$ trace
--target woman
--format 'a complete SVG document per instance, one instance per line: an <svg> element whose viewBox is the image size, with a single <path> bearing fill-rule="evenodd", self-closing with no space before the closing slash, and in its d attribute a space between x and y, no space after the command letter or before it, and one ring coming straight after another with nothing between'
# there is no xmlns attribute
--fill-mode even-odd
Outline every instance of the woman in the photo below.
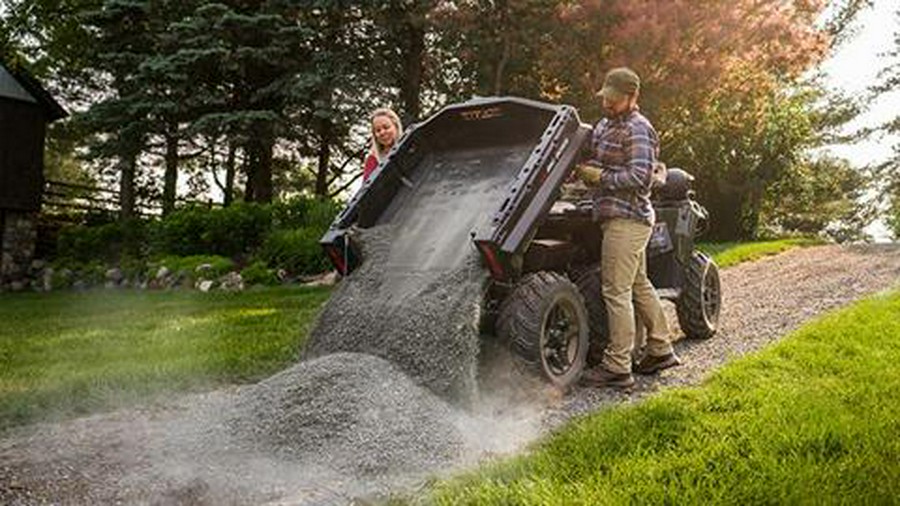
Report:
<svg viewBox="0 0 900 506"><path fill-rule="evenodd" d="M393 146L397 140L402 134L402 126L398 115L390 109L386 108L379 108L372 113L371 118L371 124L372 144L371 149L365 161L363 175L363 180L366 181Z"/></svg>

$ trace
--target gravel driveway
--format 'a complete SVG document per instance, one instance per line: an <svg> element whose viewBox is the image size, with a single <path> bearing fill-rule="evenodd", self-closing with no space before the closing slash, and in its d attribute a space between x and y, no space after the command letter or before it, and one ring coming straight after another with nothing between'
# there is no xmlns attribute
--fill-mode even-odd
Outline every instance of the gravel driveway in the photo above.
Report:
<svg viewBox="0 0 900 506"><path fill-rule="evenodd" d="M254 386L227 389L202 395L190 395L168 403L88 417L60 424L40 424L19 429L0 441L0 504L346 504L357 496L374 497L398 487L415 486L427 475L467 466L487 455L510 452L573 416L637 398L664 387L696 384L716 365L769 344L814 316L874 292L896 287L900 278L900 245L853 247L827 246L793 250L764 260L727 269L721 275L724 298L719 334L707 342L680 342L676 348L686 364L651 378L642 378L631 395L580 387L565 396L551 395L545 387L485 396L475 410L450 414L439 406L440 418L435 431L449 423L459 433L472 435L458 444L466 449L451 467L444 461L439 469L423 465L417 472L358 476L336 473L322 457L308 464L280 457L263 447L246 446L254 440L235 437L222 416L254 396ZM424 393L410 396L411 386L385 397L384 404L412 397L434 406L441 401ZM390 385L403 385L403 378L389 377L394 369L384 366L384 376L373 375L361 382L390 381ZM383 404L367 410L368 415L397 412L396 405ZM378 445L368 444L366 458L379 454ZM333 383L339 386L345 378L335 376ZM289 374L311 374L306 369ZM379 423L391 424L392 420L381 418Z"/></svg>
<svg viewBox="0 0 900 506"><path fill-rule="evenodd" d="M723 306L718 333L708 341L682 341L676 345L676 351L682 359L684 366L665 371L654 377L637 377L638 385L630 396L608 390L579 388L556 406L547 410L545 423L553 426L576 414L595 410L607 403L641 396L664 387L696 384L712 369L730 359L756 350L779 339L811 318L872 293L896 287L900 284L900 244L841 247L834 245L796 249L755 262L738 265L722 271ZM680 334L673 305L667 308L670 322Z"/></svg>

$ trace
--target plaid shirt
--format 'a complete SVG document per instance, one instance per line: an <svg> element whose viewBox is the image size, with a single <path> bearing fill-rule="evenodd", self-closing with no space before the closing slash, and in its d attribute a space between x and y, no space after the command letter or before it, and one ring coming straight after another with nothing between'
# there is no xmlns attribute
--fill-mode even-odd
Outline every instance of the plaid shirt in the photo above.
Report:
<svg viewBox="0 0 900 506"><path fill-rule="evenodd" d="M659 143L657 133L647 118L638 111L634 110L615 118L604 118L595 127L592 138L592 148L594 156L587 164L602 168L602 176L599 184L594 191L595 214L602 220L614 218L623 218L636 220L652 226L655 220L655 213L650 201L652 169L657 158Z"/></svg>

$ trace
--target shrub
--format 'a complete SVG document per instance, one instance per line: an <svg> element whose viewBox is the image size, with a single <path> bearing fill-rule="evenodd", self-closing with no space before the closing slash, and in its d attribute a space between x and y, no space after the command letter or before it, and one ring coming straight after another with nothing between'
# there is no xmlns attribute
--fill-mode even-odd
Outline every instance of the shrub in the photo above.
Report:
<svg viewBox="0 0 900 506"><path fill-rule="evenodd" d="M294 274L310 274L325 271L329 265L318 244L318 240L328 227L340 208L340 204L329 200L297 198L272 204L236 203L229 207L213 209L197 206L182 208L159 220L117 222L88 227L71 227L61 232L57 246L57 259L73 265L72 270L80 271L85 263L98 261L120 266L128 279L135 279L141 271L151 278L163 263L174 272L183 271L195 280L195 268L204 263L213 264L215 275L220 275L235 267L229 258L242 263L251 257L261 261L269 268L282 268ZM159 259L151 264L146 263L148 258Z"/></svg>
<svg viewBox="0 0 900 506"><path fill-rule="evenodd" d="M295 229L311 227L319 229L323 232L327 229L341 208L340 204L329 200L302 198L295 198L289 200L272 204L272 226L273 230Z"/></svg>
<svg viewBox="0 0 900 506"><path fill-rule="evenodd" d="M154 222L152 236L152 245L154 252L159 254L186 255L200 254L206 252L201 240L203 234L208 227L208 210L197 207L188 207L176 211L160 221Z"/></svg>
<svg viewBox="0 0 900 506"><path fill-rule="evenodd" d="M67 259L76 262L88 262L98 260L109 262L116 262L122 255L139 256L145 253L146 248L147 228L146 222L139 220L128 220L91 227L87 226L75 226L63 228L59 234L57 245L57 258Z"/></svg>
<svg viewBox="0 0 900 506"><path fill-rule="evenodd" d="M265 262L259 260L252 263L241 271L241 276L245 283L249 285L275 285L279 283L279 281L274 271L266 266Z"/></svg>
<svg viewBox="0 0 900 506"><path fill-rule="evenodd" d="M234 257L245 255L260 245L270 227L271 218L268 206L244 203L237 203L229 207L211 210L201 207L191 207L179 209L155 224L154 248L158 253L186 256L202 254L210 254Z"/></svg>
<svg viewBox="0 0 900 506"><path fill-rule="evenodd" d="M293 274L316 274L328 269L330 265L327 260L318 242L321 236L321 231L315 228L301 228L290 230L281 230L271 233L257 255L258 259L263 261L269 266L282 268Z"/></svg>
<svg viewBox="0 0 900 506"><path fill-rule="evenodd" d="M269 206L245 203L237 203L229 207L218 209L209 212L209 226L202 238L207 248L204 253L235 257L246 255L260 246L271 228L271 210Z"/></svg>
<svg viewBox="0 0 900 506"><path fill-rule="evenodd" d="M122 256L118 262L118 266L121 271L124 278L131 281L138 281L147 279L148 275L148 265L145 259L140 257Z"/></svg>

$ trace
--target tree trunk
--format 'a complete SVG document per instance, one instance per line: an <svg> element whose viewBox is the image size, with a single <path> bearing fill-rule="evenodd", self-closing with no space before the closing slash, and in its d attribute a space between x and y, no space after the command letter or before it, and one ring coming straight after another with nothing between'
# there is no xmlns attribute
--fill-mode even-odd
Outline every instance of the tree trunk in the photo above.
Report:
<svg viewBox="0 0 900 506"><path fill-rule="evenodd" d="M137 157L137 150L128 147L120 157L119 162L120 181L119 188L119 197L120 219L125 220L135 217L136 211L136 193L135 188Z"/></svg>
<svg viewBox="0 0 900 506"><path fill-rule="evenodd" d="M421 111L421 103L420 99L423 76L423 61L425 53L425 19L423 14L419 13L408 14L402 26L402 72L399 77L400 97L404 114L404 123L410 123L415 121L419 118Z"/></svg>
<svg viewBox="0 0 900 506"><path fill-rule="evenodd" d="M254 198L256 202L265 203L271 202L274 194L273 189L272 164L273 156L274 139L273 124L267 123L262 126L258 143L258 151L257 158L258 164L255 183L254 194Z"/></svg>
<svg viewBox="0 0 900 506"><path fill-rule="evenodd" d="M500 23L501 53L495 69L493 88L493 93L496 97L502 95L503 91L504 76L506 67L510 58L511 48L511 42L509 30L507 30L509 22L509 12L508 3L504 0L497 1L497 7L500 11Z"/></svg>
<svg viewBox="0 0 900 506"><path fill-rule="evenodd" d="M328 193L328 175L331 162L330 158L331 146L331 137L332 125L330 119L323 119L320 123L319 142L319 147L317 155L318 163L316 176L315 195L319 197L327 197Z"/></svg>
<svg viewBox="0 0 900 506"><path fill-rule="evenodd" d="M268 123L259 125L255 130L253 138L251 138L248 146L247 181L245 197L245 201L265 203L271 202L273 195L272 160L272 153L274 142L273 126Z"/></svg>
<svg viewBox="0 0 900 506"><path fill-rule="evenodd" d="M170 214L175 208L176 195L177 191L178 167L178 128L177 123L171 122L167 124L165 136L166 151L165 152L165 164L164 185L162 201L162 210L163 216Z"/></svg>
<svg viewBox="0 0 900 506"><path fill-rule="evenodd" d="M244 146L245 157L243 166L246 177L244 195L243 197L245 202L255 202L256 175L258 163L256 159L258 150L255 148L256 140L251 138Z"/></svg>
<svg viewBox="0 0 900 506"><path fill-rule="evenodd" d="M745 221L745 207L746 203L744 194L728 193L723 193L708 199L701 200L710 213L708 233L703 238L716 241L738 241L746 238Z"/></svg>
<svg viewBox="0 0 900 506"><path fill-rule="evenodd" d="M234 195L235 173L235 165L236 145L232 140L228 140L228 153L226 161L226 168L225 183L223 201L223 206L226 207L230 206L233 201Z"/></svg>

